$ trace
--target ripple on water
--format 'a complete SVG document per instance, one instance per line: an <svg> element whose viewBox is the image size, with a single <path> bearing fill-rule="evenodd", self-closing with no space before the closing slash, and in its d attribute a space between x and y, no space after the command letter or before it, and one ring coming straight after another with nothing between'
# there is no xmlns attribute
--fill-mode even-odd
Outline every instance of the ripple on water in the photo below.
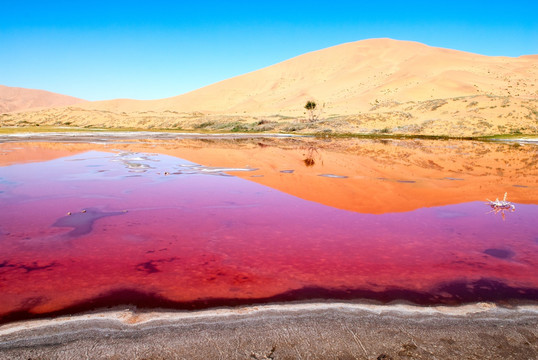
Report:
<svg viewBox="0 0 538 360"><path fill-rule="evenodd" d="M348 176L341 175L329 174L320 174L317 176L332 178L339 178L343 179L344 178L348 178Z"/></svg>

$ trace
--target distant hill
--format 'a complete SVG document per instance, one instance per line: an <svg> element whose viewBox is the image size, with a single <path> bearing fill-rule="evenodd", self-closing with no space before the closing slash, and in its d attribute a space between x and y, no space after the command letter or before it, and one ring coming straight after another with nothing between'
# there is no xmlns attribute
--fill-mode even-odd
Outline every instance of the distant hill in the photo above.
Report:
<svg viewBox="0 0 538 360"><path fill-rule="evenodd" d="M38 108L46 108L71 105L80 103L86 101L74 97L58 94L42 90L29 89L16 87L11 87L0 85L0 113L5 113L28 110Z"/></svg>
<svg viewBox="0 0 538 360"><path fill-rule="evenodd" d="M467 136L518 133L538 133L538 55L530 55L518 57L493 57L434 47L415 42L386 39L370 39L340 45L302 55L266 68L219 82L185 94L165 99L144 101L124 99L82 103L74 107L22 114L3 118L4 124L17 125L35 124L58 125L65 123L82 126L196 129L219 131L265 131L343 133L375 133ZM318 120L310 123L300 123L306 116L304 106L307 100L316 101Z"/></svg>

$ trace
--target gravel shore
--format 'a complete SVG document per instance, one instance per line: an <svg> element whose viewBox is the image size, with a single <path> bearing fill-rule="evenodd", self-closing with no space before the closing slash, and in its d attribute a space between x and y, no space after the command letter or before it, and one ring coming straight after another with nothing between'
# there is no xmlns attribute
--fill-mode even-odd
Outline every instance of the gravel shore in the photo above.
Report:
<svg viewBox="0 0 538 360"><path fill-rule="evenodd" d="M285 359L538 359L538 306L531 305L507 308L485 303L453 307L422 307L403 305L371 305L348 303L295 303L188 312L149 312L132 309L120 309L62 318L11 323L0 326L0 359Z"/></svg>

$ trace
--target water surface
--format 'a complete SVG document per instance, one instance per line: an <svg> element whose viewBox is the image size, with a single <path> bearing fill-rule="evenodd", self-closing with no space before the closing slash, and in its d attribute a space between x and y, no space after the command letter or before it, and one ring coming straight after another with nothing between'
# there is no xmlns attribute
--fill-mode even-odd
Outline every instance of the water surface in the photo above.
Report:
<svg viewBox="0 0 538 360"><path fill-rule="evenodd" d="M342 299L383 302L402 301L424 304L457 304L479 301L509 302L538 300L538 231L535 223L538 218L538 148L531 144L516 145L472 142L403 140L229 139L153 139L53 142L29 138L24 141L7 139L0 146L0 281L2 321L127 304L185 309L291 300ZM494 213L484 200L501 198L506 191L517 210Z"/></svg>

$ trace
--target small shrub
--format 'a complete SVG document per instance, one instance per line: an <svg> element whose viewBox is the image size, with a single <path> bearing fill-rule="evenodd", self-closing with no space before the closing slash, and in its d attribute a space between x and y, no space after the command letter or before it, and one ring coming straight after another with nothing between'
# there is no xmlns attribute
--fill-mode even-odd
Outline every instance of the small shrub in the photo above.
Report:
<svg viewBox="0 0 538 360"><path fill-rule="evenodd" d="M195 129L200 129L209 127L215 124L213 121L205 121L207 122L203 122L194 126Z"/></svg>
<svg viewBox="0 0 538 360"><path fill-rule="evenodd" d="M289 132L293 132L305 129L308 127L304 124L299 124L299 123L297 124L292 124L287 126L283 128L283 131Z"/></svg>
<svg viewBox="0 0 538 360"><path fill-rule="evenodd" d="M309 121L314 121L316 118L316 116L314 112L317 106L317 105L314 101L310 101L309 99L304 107L307 111L309 115Z"/></svg>
<svg viewBox="0 0 538 360"><path fill-rule="evenodd" d="M379 133L386 134L390 133L392 131L387 127L384 128L380 130L379 129Z"/></svg>
<svg viewBox="0 0 538 360"><path fill-rule="evenodd" d="M231 132L246 132L250 130L248 126L241 124L236 124L231 130Z"/></svg>

